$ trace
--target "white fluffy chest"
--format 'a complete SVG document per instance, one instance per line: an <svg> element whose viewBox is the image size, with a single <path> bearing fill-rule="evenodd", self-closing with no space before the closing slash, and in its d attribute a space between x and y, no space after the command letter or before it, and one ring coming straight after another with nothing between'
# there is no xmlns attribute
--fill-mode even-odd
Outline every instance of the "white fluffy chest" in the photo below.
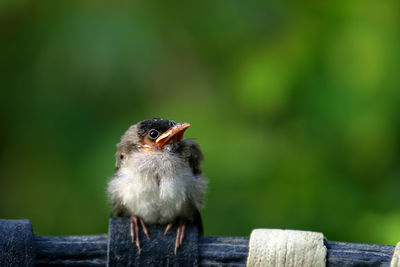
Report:
<svg viewBox="0 0 400 267"><path fill-rule="evenodd" d="M117 200L133 215L141 216L147 223L159 223L161 224L170 222L178 216L184 215L190 207L189 199L192 198L193 190L193 181L198 178L194 177L190 170L181 159L166 153L147 152L143 153L139 153L133 158L128 159L127 163L115 174L113 179L109 183L108 190L112 198Z"/></svg>

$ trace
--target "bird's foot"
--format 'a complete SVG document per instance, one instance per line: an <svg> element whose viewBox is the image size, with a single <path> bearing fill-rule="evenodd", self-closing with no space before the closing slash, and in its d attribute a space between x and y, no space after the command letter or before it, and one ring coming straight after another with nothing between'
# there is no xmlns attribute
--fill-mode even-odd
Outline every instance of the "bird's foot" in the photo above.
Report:
<svg viewBox="0 0 400 267"><path fill-rule="evenodd" d="M176 256L177 252L178 248L179 248L183 241L185 229L186 227L186 222L184 220L180 220L180 222L177 231L177 235L175 245L174 253Z"/></svg>
<svg viewBox="0 0 400 267"><path fill-rule="evenodd" d="M166 228L164 234L165 236L167 233L172 227L174 223L169 223Z"/></svg>
<svg viewBox="0 0 400 267"><path fill-rule="evenodd" d="M139 255L140 255L141 251L139 235L139 221L141 225L143 230L148 240L149 239L150 239L147 228L142 218L141 218L137 216L131 216L130 219L130 228L131 242L132 244L135 240L137 246Z"/></svg>
<svg viewBox="0 0 400 267"><path fill-rule="evenodd" d="M177 230L177 234L175 244L174 254L176 255L177 253L178 248L180 247L183 241L185 229L186 227L186 222L184 219L180 219L179 222L179 224ZM164 235L166 235L168 231L172 228L173 224L174 223L169 223L171 224L168 224L164 233Z"/></svg>

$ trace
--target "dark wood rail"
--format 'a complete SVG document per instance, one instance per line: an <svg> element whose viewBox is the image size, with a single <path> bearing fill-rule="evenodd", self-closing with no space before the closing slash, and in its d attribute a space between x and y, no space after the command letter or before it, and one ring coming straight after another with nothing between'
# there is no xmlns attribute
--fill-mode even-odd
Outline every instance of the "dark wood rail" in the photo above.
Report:
<svg viewBox="0 0 400 267"><path fill-rule="evenodd" d="M32 229L28 220L18 221L0 220L0 251L0 266L24 266L20 264L35 266L106 266L110 256L110 234L79 236L38 236L22 233ZM249 237L231 237L199 236L195 242L199 266L246 266ZM343 242L325 241L327 249L327 266L389 266L394 250L394 246L383 245L348 243ZM143 252L147 247L150 254L155 248L148 244L157 243L157 238L151 238L158 234L163 236L163 227L150 226L151 240L147 241L143 235ZM10 256L10 252L17 253L21 257L25 257L25 262L9 257L16 262L5 262L4 257ZM127 247L135 252L137 247L128 240L118 241L123 248ZM23 222L10 229L9 225L4 228L5 222ZM9 245L19 238L20 233L23 239L16 247ZM197 236L197 229L188 227L189 232L194 231ZM170 239L173 244L174 236L172 233L166 240ZM118 227L125 221L116 221ZM129 258L130 262L134 262L135 258ZM146 257L144 252L139 257ZM121 228L124 233L126 228ZM30 239L32 244L27 244ZM12 235L16 235L14 241Z"/></svg>
<svg viewBox="0 0 400 267"><path fill-rule="evenodd" d="M80 265L91 266L105 266L107 258L107 235L97 235L93 236L77 236L55 237L36 236L35 241L37 250L36 263L40 266L76 266ZM328 250L327 259L327 266L389 266L394 249L393 246L384 245L364 244L327 241L325 243ZM246 266L246 261L248 253L248 244L249 238L245 237L224 237L207 236L199 238L199 250L200 266Z"/></svg>

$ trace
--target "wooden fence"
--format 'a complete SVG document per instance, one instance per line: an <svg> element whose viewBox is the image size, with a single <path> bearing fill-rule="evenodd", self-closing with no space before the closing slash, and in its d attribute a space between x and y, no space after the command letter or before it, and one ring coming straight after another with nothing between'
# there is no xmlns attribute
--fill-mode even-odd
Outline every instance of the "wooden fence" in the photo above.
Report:
<svg viewBox="0 0 400 267"><path fill-rule="evenodd" d="M147 266L245 266L249 249L249 237L233 237L199 236L197 229L194 225L187 225L184 241L176 256L173 252L175 237L174 229L164 236L164 226L149 225L150 240L140 233L142 252L138 255L135 243L130 243L129 228L129 220L125 218L111 218L109 222L109 233L100 235L74 236L37 236L33 234L32 226L28 220L0 220L0 266ZM325 240L323 244L327 247L326 266L389 266L395 247L386 245L361 244L329 241Z"/></svg>

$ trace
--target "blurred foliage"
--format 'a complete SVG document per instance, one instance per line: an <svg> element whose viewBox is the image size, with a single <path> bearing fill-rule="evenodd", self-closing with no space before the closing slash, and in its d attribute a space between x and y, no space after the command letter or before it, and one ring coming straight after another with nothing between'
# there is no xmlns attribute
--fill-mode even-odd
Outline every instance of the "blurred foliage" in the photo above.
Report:
<svg viewBox="0 0 400 267"><path fill-rule="evenodd" d="M30 218L36 233L41 235L90 234L106 232L110 209L105 192L107 181L113 173L115 145L124 131L133 123L154 116L193 123L185 136L197 138L205 153L204 171L210 180L206 208L202 211L206 235L248 235L253 228L267 227L321 231L331 240L394 244L400 239L400 74L400 38L399 1L306 1L301 4L294 1L229 1L173 2L134 1L118 3L106 1L26 1L1 1L0 8L1 145L0 178L0 218Z"/></svg>

